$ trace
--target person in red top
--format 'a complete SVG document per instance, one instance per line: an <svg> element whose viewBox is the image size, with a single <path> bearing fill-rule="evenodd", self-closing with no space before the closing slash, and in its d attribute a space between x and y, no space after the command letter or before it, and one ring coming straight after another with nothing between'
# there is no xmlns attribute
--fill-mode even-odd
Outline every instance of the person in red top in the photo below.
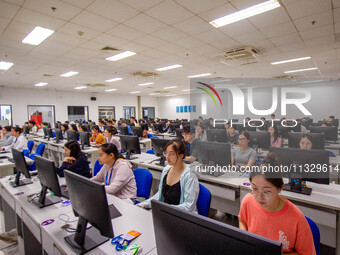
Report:
<svg viewBox="0 0 340 255"><path fill-rule="evenodd" d="M278 194L282 191L284 183L282 178L269 178L268 172L256 171L251 173L249 178L251 183L252 193L245 196L242 201L239 216L239 228L282 243L283 252L288 254L311 255L316 255L312 233L309 225L302 212L292 203ZM269 157L273 160L276 155L272 153ZM271 161L268 158L266 162Z"/></svg>

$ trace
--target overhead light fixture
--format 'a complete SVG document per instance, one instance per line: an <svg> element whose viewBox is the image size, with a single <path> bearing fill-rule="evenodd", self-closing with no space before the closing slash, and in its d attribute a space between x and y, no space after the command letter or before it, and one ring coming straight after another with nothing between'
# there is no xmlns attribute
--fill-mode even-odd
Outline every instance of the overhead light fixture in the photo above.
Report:
<svg viewBox="0 0 340 255"><path fill-rule="evenodd" d="M159 71L163 71L176 68L182 67L183 66L179 64L176 64L168 66L155 69L155 70Z"/></svg>
<svg viewBox="0 0 340 255"><path fill-rule="evenodd" d="M205 73L201 74L193 75L188 76L188 78L194 78L208 76L213 74L210 73Z"/></svg>
<svg viewBox="0 0 340 255"><path fill-rule="evenodd" d="M34 85L37 86L38 86L38 87L47 85L49 83L44 82L40 82Z"/></svg>
<svg viewBox="0 0 340 255"><path fill-rule="evenodd" d="M110 57L106 58L106 60L113 61L115 61L125 58L132 56L136 54L135 52L128 51L124 51L124 52L114 55Z"/></svg>
<svg viewBox="0 0 340 255"><path fill-rule="evenodd" d="M10 68L14 65L14 63L2 61L0 61L0 70L8 70Z"/></svg>
<svg viewBox="0 0 340 255"><path fill-rule="evenodd" d="M22 44L23 43L34 45L38 45L54 33L54 31L46 28L44 28L37 26L22 40Z"/></svg>
<svg viewBox="0 0 340 255"><path fill-rule="evenodd" d="M84 89L88 87L86 86L77 86L79 87L75 87L73 88L78 90L79 89Z"/></svg>
<svg viewBox="0 0 340 255"><path fill-rule="evenodd" d="M302 58L298 58L286 60L281 61L273 62L270 64L275 65L280 64L293 62L305 60L311 59L311 57L300 57Z"/></svg>
<svg viewBox="0 0 340 255"><path fill-rule="evenodd" d="M131 91L133 92L128 92L132 94L138 93L141 93L141 91Z"/></svg>
<svg viewBox="0 0 340 255"><path fill-rule="evenodd" d="M310 80L306 81L299 82L302 83L311 83L320 82L324 82L327 80Z"/></svg>
<svg viewBox="0 0 340 255"><path fill-rule="evenodd" d="M118 81L124 79L122 78L113 78L111 79L105 80L105 82L113 82Z"/></svg>
<svg viewBox="0 0 340 255"><path fill-rule="evenodd" d="M217 28L220 27L239 21L253 16L266 12L276 8L280 7L280 3L276 0L270 0L250 7L236 12L219 18L209 22L211 25Z"/></svg>
<svg viewBox="0 0 340 255"><path fill-rule="evenodd" d="M71 71L67 72L63 74L59 75L62 77L69 77L80 73L75 71L74 71Z"/></svg>
<svg viewBox="0 0 340 255"><path fill-rule="evenodd" d="M181 91L186 92L188 92L194 89L185 89Z"/></svg>
<svg viewBox="0 0 340 255"><path fill-rule="evenodd" d="M167 87L162 88L164 89L171 89L179 87L177 86L171 86Z"/></svg>
<svg viewBox="0 0 340 255"><path fill-rule="evenodd" d="M104 91L108 92L115 91L118 89L112 88L114 89L108 89Z"/></svg>
<svg viewBox="0 0 340 255"><path fill-rule="evenodd" d="M149 95L151 96L161 94L159 93L150 93Z"/></svg>
<svg viewBox="0 0 340 255"><path fill-rule="evenodd" d="M139 86L145 86L155 84L152 82L147 82L149 83L143 83L137 85Z"/></svg>
<svg viewBox="0 0 340 255"><path fill-rule="evenodd" d="M302 72L305 71L309 71L319 69L315 67L311 68L301 69L288 71L283 72L287 74L288 73Z"/></svg>
<svg viewBox="0 0 340 255"><path fill-rule="evenodd" d="M168 97L177 95L175 94L167 94L166 96Z"/></svg>

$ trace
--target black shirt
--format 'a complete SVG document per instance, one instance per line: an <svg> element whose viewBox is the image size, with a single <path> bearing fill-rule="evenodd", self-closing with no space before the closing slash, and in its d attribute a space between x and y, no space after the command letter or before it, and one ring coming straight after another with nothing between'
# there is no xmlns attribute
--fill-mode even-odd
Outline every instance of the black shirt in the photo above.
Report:
<svg viewBox="0 0 340 255"><path fill-rule="evenodd" d="M163 181L162 191L162 195L164 198L164 202L168 204L175 205L179 205L180 201L181 189L180 185L180 181L179 181L171 186L166 183L168 175L168 173L164 176Z"/></svg>

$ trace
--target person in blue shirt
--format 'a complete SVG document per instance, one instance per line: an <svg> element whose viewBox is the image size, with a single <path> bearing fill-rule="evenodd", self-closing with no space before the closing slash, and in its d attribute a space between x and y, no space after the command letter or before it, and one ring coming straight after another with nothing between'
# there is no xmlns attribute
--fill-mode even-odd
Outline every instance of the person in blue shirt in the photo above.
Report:
<svg viewBox="0 0 340 255"><path fill-rule="evenodd" d="M188 152L187 153L185 160L190 161L192 161L191 162L196 160L198 156L197 153L197 145L195 137L195 128L192 126L188 125L183 127L183 135L184 139L187 143Z"/></svg>
<svg viewBox="0 0 340 255"><path fill-rule="evenodd" d="M122 120L121 122L121 126L126 127L127 127L128 131L128 134L132 136L133 134L129 125L128 126L125 120Z"/></svg>
<svg viewBox="0 0 340 255"><path fill-rule="evenodd" d="M64 147L66 156L63 161L61 167L57 169L57 173L60 177L64 177L64 171L65 169L78 174L89 178L92 177L90 172L89 163L90 163L87 158L85 154L81 152L80 146L77 141L70 141L66 143L65 143Z"/></svg>

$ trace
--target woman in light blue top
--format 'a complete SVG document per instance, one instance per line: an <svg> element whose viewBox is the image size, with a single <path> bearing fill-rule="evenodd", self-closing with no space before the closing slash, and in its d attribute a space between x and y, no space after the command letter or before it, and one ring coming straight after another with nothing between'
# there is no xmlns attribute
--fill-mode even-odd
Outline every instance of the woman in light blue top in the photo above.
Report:
<svg viewBox="0 0 340 255"><path fill-rule="evenodd" d="M161 177L158 191L155 195L138 205L139 206L145 208L151 208L151 200L155 199L175 206L187 211L197 212L196 204L199 192L199 185L196 173L191 171L190 168L183 163L183 159L185 155L186 147L185 143L179 139L176 139L169 141L165 148L165 154L168 165L163 170Z"/></svg>

